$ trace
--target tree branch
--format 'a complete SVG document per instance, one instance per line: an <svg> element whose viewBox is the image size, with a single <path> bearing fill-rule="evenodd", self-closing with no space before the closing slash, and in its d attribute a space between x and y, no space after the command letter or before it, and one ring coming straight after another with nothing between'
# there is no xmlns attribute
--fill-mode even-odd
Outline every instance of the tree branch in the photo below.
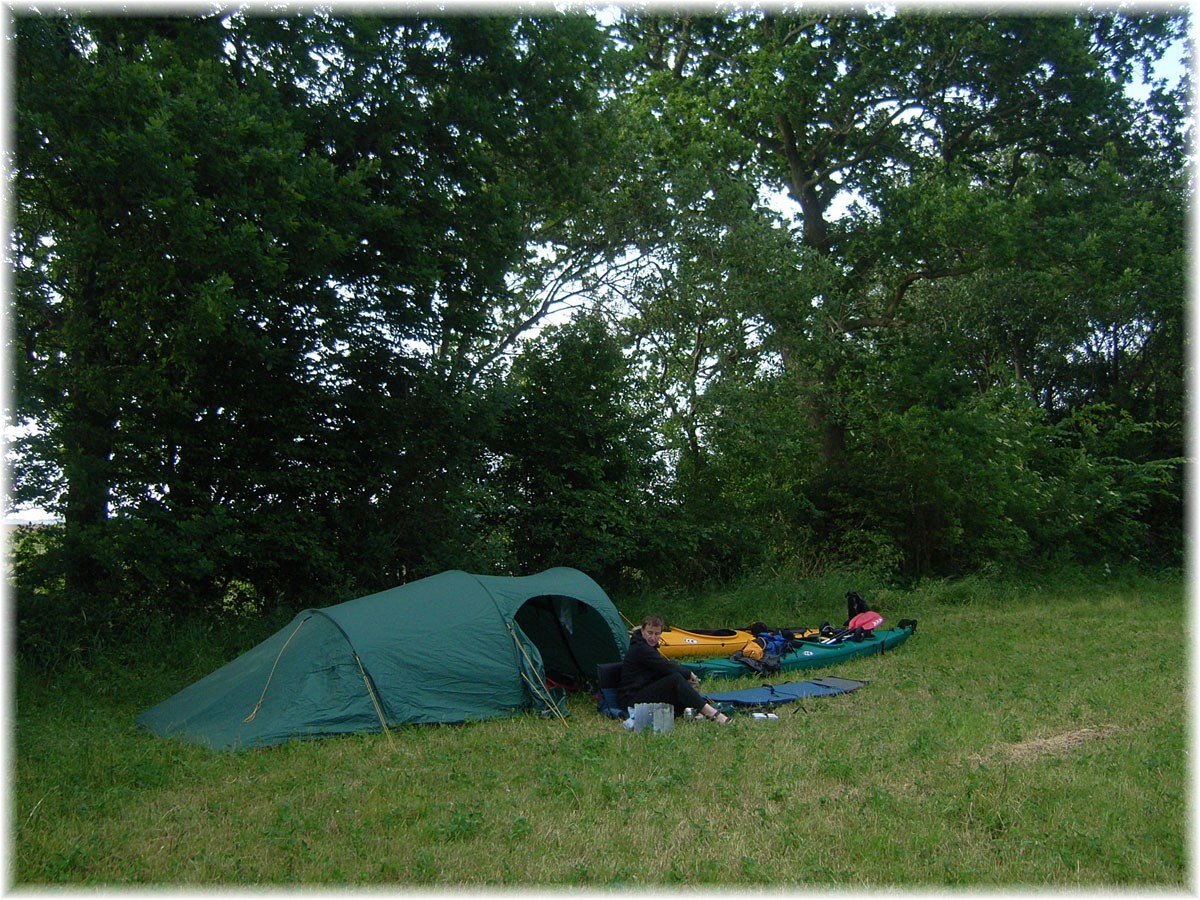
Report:
<svg viewBox="0 0 1200 900"><path fill-rule="evenodd" d="M895 317L907 291L916 283L923 280L933 280L939 278L957 277L979 271L980 265L952 267L933 270L923 270L910 273L903 278L894 290L886 308L880 316L862 317L846 320L841 329L847 333L871 327L897 327L902 323Z"/></svg>

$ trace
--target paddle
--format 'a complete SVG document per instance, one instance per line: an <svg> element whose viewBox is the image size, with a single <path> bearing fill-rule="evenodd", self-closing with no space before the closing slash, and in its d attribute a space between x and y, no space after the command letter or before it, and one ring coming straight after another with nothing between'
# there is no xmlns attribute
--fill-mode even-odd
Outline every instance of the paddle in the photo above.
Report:
<svg viewBox="0 0 1200 900"><path fill-rule="evenodd" d="M854 616L847 624L845 628L838 629L824 624L820 630L820 637L819 642L824 645L836 644L848 640L860 641L869 632L883 622L883 618L880 614L868 610Z"/></svg>
<svg viewBox="0 0 1200 900"><path fill-rule="evenodd" d="M854 616L848 622L846 627L851 630L857 628L861 628L865 631L869 631L879 626L883 621L883 617L876 612L868 610Z"/></svg>
<svg viewBox="0 0 1200 900"><path fill-rule="evenodd" d="M818 642L822 645L830 645L839 643L854 637L855 632L842 628L836 628L829 626L821 630Z"/></svg>

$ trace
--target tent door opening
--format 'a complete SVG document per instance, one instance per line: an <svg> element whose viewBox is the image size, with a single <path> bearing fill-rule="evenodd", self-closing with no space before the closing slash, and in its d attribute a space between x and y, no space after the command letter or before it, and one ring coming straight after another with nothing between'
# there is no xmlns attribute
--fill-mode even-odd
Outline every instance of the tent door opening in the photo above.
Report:
<svg viewBox="0 0 1200 900"><path fill-rule="evenodd" d="M573 598L557 596L538 596L526 601L518 610L515 617L517 625L537 648L540 653L547 678L562 684L582 684L594 679L597 662L613 661L613 650L609 630L592 607ZM617 648L618 659L622 648Z"/></svg>

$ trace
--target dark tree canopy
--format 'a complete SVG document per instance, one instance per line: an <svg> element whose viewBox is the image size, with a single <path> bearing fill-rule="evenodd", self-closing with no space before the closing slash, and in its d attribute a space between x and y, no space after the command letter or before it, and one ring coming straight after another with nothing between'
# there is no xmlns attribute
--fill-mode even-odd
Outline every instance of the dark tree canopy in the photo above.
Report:
<svg viewBox="0 0 1200 900"><path fill-rule="evenodd" d="M627 11L609 25L586 13L254 16L232 11L175 16L16 15L11 423L26 431L12 449L12 500L46 507L62 520L19 546L15 571L24 633L136 621L135 614L233 613L328 602L450 567L508 571L572 563L613 584L736 579L766 565L813 572L855 566L889 577L955 574L1064 559L1180 562L1185 223L1190 84L1154 68L1185 41L1187 14L1170 9L997 15L906 10L838 11L777 7Z"/></svg>

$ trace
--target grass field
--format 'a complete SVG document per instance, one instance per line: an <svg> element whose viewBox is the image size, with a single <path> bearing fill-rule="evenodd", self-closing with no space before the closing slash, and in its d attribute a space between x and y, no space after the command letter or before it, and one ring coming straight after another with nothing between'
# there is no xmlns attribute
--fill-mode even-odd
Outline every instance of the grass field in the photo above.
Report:
<svg viewBox="0 0 1200 900"><path fill-rule="evenodd" d="M51 678L17 669L10 877L18 888L46 885L588 886L929 887L933 886L1189 888L1186 831L1186 601L1182 576L1099 576L1050 584L935 583L908 592L868 590L834 580L802 585L779 580L695 600L644 596L617 601L631 619L655 608L683 627L743 625L752 619L790 625L844 617L843 591L856 587L889 622L918 618L917 634L895 652L824 671L870 682L858 692L780 707L778 721L682 721L667 735L633 734L596 714L590 696L572 696L567 723L528 716L451 726L398 728L391 735L359 735L223 755L139 731L132 716L215 667L202 640L184 637L141 665L66 666ZM720 683L720 690L755 684L747 678Z"/></svg>

